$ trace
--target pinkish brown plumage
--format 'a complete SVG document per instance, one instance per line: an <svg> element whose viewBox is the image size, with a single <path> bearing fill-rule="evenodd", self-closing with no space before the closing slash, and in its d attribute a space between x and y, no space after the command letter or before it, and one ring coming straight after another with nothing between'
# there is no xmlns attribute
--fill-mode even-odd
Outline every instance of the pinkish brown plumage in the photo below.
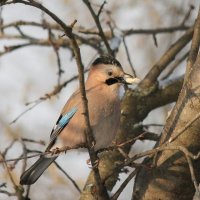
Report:
<svg viewBox="0 0 200 200"><path fill-rule="evenodd" d="M91 67L87 80L85 84L86 88L86 94L88 101L88 105L90 120L91 125L96 143L95 146L95 150L96 150L110 146L115 136L115 135L119 126L120 114L120 104L122 95L120 94L123 84L132 83L134 82L134 78L129 75L124 73L120 63L115 59L109 56L103 56L96 59ZM85 143L86 141L84 132L85 128L81 95L79 90L72 95L65 105L61 113L60 119L68 113L74 108L78 109L67 125L60 130L59 122L53 130L51 136L50 144L48 145L47 150L52 149L58 146L68 146L72 147L79 144ZM35 164L22 174L20 182L22 184L33 184L40 176L49 165L56 159L58 155L52 157L46 156L42 156ZM58 136L60 140L57 140L57 136ZM62 144L59 143L62 141Z"/></svg>
<svg viewBox="0 0 200 200"><path fill-rule="evenodd" d="M102 73L101 70L109 69L107 67L114 68L113 73L117 76L123 76L122 68L110 66L100 64L100 66L95 66L95 68L91 70L86 83L86 91L88 102L90 121L96 143L95 148L96 149L104 148L110 145L115 136L116 130L119 124L120 114L120 104L119 87L122 87L120 83L114 84L109 86L105 84L105 80L109 78L108 73ZM62 113L66 113L70 111L71 108L76 107L78 108L78 111L65 128L61 133L60 137L66 146L73 146L85 142L84 130L85 126L84 121L83 110L80 93L78 90L68 101L64 107ZM96 78L90 78L94 76Z"/></svg>

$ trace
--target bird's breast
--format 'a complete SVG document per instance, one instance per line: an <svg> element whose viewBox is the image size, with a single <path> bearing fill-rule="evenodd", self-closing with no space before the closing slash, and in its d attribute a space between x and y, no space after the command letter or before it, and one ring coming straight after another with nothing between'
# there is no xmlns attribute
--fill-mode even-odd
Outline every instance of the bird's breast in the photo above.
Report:
<svg viewBox="0 0 200 200"><path fill-rule="evenodd" d="M119 126L120 114L120 104L122 96L124 93L124 89L120 86L111 88L103 85L104 86L89 88L91 89L86 90L87 100L88 98L88 106L89 112L90 122L96 142L95 149L105 148L105 147L109 146L115 137L117 130ZM85 136L85 122L83 112L83 107L81 101L81 96L77 95L75 100L77 100L76 105L74 101L71 106L76 106L78 110L68 124L61 133L60 136L64 142L65 145L72 146L86 141Z"/></svg>

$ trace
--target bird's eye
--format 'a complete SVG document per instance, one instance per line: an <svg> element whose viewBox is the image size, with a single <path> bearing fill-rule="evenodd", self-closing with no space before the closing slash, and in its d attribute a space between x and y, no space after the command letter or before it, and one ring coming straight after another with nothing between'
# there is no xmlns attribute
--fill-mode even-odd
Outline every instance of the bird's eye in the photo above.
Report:
<svg viewBox="0 0 200 200"><path fill-rule="evenodd" d="M109 76L112 76L112 72L110 70L108 73Z"/></svg>

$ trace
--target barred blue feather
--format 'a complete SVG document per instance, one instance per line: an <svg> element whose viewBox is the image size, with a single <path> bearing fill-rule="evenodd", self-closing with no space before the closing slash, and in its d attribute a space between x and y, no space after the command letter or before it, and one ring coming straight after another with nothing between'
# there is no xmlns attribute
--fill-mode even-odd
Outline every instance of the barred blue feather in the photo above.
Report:
<svg viewBox="0 0 200 200"><path fill-rule="evenodd" d="M59 155L48 155L46 156L42 156L27 170L21 175L20 180L20 184L22 184L29 185L34 183L42 174L46 169L58 156ZM73 107L75 108L73 108L63 116L61 115L58 120L56 125L52 131L50 138L50 141L48 146L45 151L49 151L55 143L58 136L63 129L68 124L70 120L74 115L77 111L77 108Z"/></svg>
<svg viewBox="0 0 200 200"><path fill-rule="evenodd" d="M62 117L59 121L58 124L62 127L66 126L70 120L77 111L77 108L72 108L71 111L70 111L66 114L63 116Z"/></svg>

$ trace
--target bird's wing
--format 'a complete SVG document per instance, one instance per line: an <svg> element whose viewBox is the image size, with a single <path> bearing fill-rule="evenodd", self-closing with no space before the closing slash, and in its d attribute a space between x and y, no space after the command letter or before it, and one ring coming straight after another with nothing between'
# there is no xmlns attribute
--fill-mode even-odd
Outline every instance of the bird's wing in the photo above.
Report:
<svg viewBox="0 0 200 200"><path fill-rule="evenodd" d="M77 90L77 91L73 93L64 106L61 112L61 115L65 115L64 114L69 112L73 107L76 107L80 112L81 97L79 90Z"/></svg>
<svg viewBox="0 0 200 200"><path fill-rule="evenodd" d="M56 126L51 137L51 141L48 150L54 145L56 140L55 138L59 135L59 137L62 141L63 144L67 146L73 146L80 143L84 143L86 139L84 129L85 131L85 122L83 113L84 111L82 103L82 98L79 90L72 95L65 105L61 113L61 119L66 113L70 112L72 108L77 108L77 111L74 117L72 118L67 126L63 127ZM107 129L107 123L105 122L109 121L109 118L115 108L115 104L111 98L103 98L108 94L104 92L104 86L96 86L98 87L94 87L86 88L86 94L88 101L88 103L90 122L91 127L93 128L94 134L101 132L100 130L104 131L106 133L103 129ZM106 124L106 126L103 125Z"/></svg>
<svg viewBox="0 0 200 200"><path fill-rule="evenodd" d="M94 126L99 123L99 119L103 119L108 116L109 116L110 110L113 106L110 102L108 98L101 98L105 95L100 91L99 90L99 86L98 88L94 87L88 89L86 86L86 94L88 102L89 113L90 117L90 122L91 126ZM61 113L63 114L69 112L71 108L76 107L78 110L76 117L76 118L81 119L83 118L83 107L82 103L81 94L79 90L77 90L69 99L63 108L63 109ZM97 103L100 102L102 103Z"/></svg>
<svg viewBox="0 0 200 200"><path fill-rule="evenodd" d="M50 141L46 149L46 151L49 151L54 144L56 140L56 139L60 133L65 127L69 122L70 120L74 115L77 111L77 108L75 107L73 107L70 111L65 114L61 114L56 123L56 124L53 129L50 136Z"/></svg>

